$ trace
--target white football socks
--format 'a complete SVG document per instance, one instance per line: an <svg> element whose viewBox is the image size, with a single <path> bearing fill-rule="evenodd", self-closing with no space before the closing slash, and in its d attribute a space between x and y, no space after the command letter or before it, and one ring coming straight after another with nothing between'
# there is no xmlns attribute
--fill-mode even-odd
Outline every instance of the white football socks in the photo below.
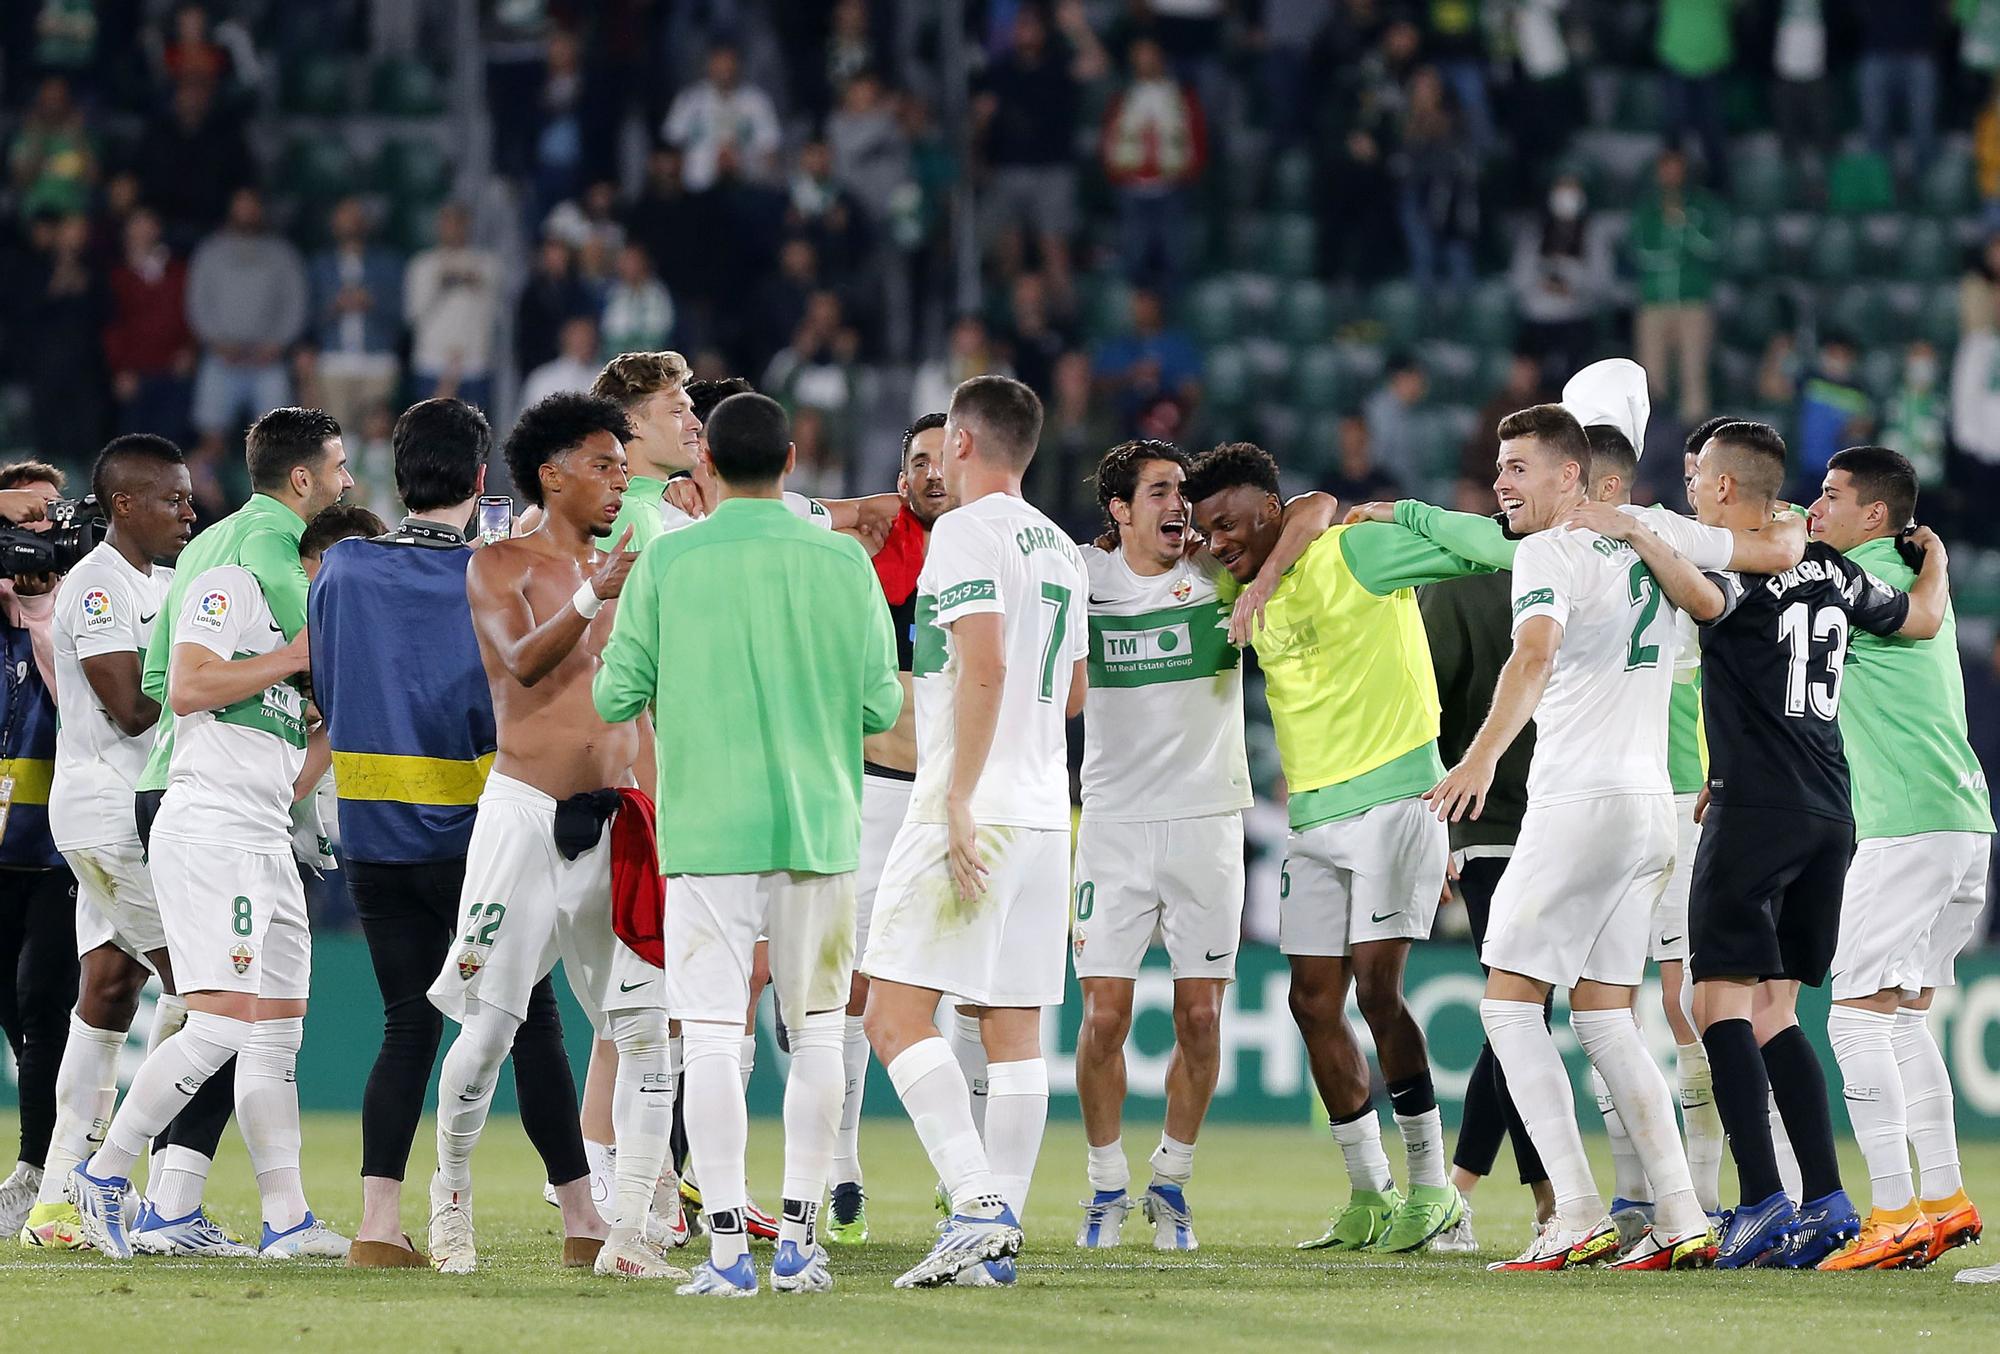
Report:
<svg viewBox="0 0 2000 1354"><path fill-rule="evenodd" d="M1916 1189L1911 1170L1906 1102L1894 1045L1896 1014L1835 1004L1828 1014L1828 1037L1842 1077L1842 1094L1855 1138L1870 1175L1872 1208L1886 1212L1900 1211L1912 1201Z"/></svg>
<svg viewBox="0 0 2000 1354"><path fill-rule="evenodd" d="M129 1178L133 1166L152 1138L171 1122L197 1090L246 1044L252 1032L252 1023L203 1012L191 1012L184 1026L144 1061L87 1169L96 1178Z"/></svg>
<svg viewBox="0 0 2000 1354"><path fill-rule="evenodd" d="M38 1204L61 1203L72 1169L84 1159L104 1137L116 1100L117 1060L126 1038L124 1032L95 1029L73 1011L55 1089L56 1117L44 1164L44 1173L37 1199Z"/></svg>
<svg viewBox="0 0 2000 1354"><path fill-rule="evenodd" d="M1161 1139L1150 1159L1154 1172L1153 1183L1185 1186L1192 1177L1195 1144L1181 1142L1163 1133Z"/></svg>
<svg viewBox="0 0 2000 1354"><path fill-rule="evenodd" d="M740 1050L740 1080L742 1093L747 1096L756 1061L757 1041L754 1032L741 1035Z"/></svg>
<svg viewBox="0 0 2000 1354"><path fill-rule="evenodd" d="M963 1208L977 1199L1000 1196L979 1129L973 1123L972 1100L954 1053L943 1038L926 1038L906 1047L886 1069L955 1208Z"/></svg>
<svg viewBox="0 0 2000 1354"><path fill-rule="evenodd" d="M780 1241L793 1241L808 1253L816 1240L816 1220L834 1152L834 1144L841 1122L845 1078L844 1061L847 1017L839 1010L808 1015L790 1030L791 1055L784 1100L784 1176Z"/></svg>
<svg viewBox="0 0 2000 1354"><path fill-rule="evenodd" d="M1576 1120L1570 1080L1543 1017L1543 1006L1538 1002L1503 1001L1489 998L1481 1000L1480 1015L1490 1044L1503 1069L1511 1095L1548 1174L1555 1197L1557 1224L1566 1230L1584 1231L1598 1223L1605 1209L1593 1179Z"/></svg>
<svg viewBox="0 0 2000 1354"><path fill-rule="evenodd" d="M613 1159L614 1188L610 1226L623 1236L642 1232L670 1149L675 1083L671 1063L665 1010L657 1008L614 1013L608 1019L608 1032L619 1053L612 1099L612 1118L617 1149Z"/></svg>
<svg viewBox="0 0 2000 1354"><path fill-rule="evenodd" d="M150 1158L145 1196L159 1217L169 1220L178 1220L186 1217L201 1205L212 1160L190 1148L179 1145L155 1149Z"/></svg>
<svg viewBox="0 0 2000 1354"><path fill-rule="evenodd" d="M968 1089L973 1122L983 1135L985 1126L989 1092L987 1061L979 1017L957 1012L955 1008L949 1008L949 1032L947 1036L951 1051L959 1065L962 1078Z"/></svg>
<svg viewBox="0 0 2000 1354"><path fill-rule="evenodd" d="M1040 1057L988 1065L988 1102L984 1135L991 1168L1000 1191L1018 1221L1026 1217L1026 1203L1047 1120L1049 1091L1046 1062Z"/></svg>
<svg viewBox="0 0 2000 1354"><path fill-rule="evenodd" d="M1929 1025L1926 1012L1907 1009L1898 1011L1893 1040L1905 1096L1909 1138L1915 1153L1923 1199L1933 1201L1949 1199L1964 1189L1953 1112L1953 1093L1948 1071Z"/></svg>
<svg viewBox="0 0 2000 1354"><path fill-rule="evenodd" d="M1379 1118L1371 1105L1359 1118L1329 1125L1341 1153L1351 1189L1386 1193L1394 1187L1393 1177L1383 1145Z"/></svg>
<svg viewBox="0 0 2000 1354"><path fill-rule="evenodd" d="M1111 1143L1101 1146L1087 1143L1087 1180L1093 1192L1123 1192L1129 1187L1130 1173L1121 1138L1116 1138Z"/></svg>
<svg viewBox="0 0 2000 1354"><path fill-rule="evenodd" d="M1713 1078L1705 1047L1698 1041L1676 1047L1676 1067L1688 1163L1698 1201L1710 1215L1720 1211L1720 1170L1727 1147L1720 1116L1714 1104Z"/></svg>
<svg viewBox="0 0 2000 1354"><path fill-rule="evenodd" d="M718 1269L728 1268L749 1251L742 1219L747 1196L745 1166L748 1126L740 1064L743 1040L739 1029L712 1022L682 1021L684 1112L691 1162L700 1181L704 1213L710 1221L711 1259Z"/></svg>
<svg viewBox="0 0 2000 1354"><path fill-rule="evenodd" d="M1668 1236L1684 1235L1708 1227L1706 1214L1697 1201L1666 1079L1648 1050L1631 1009L1572 1011L1571 1025L1613 1103L1629 1141L1639 1178L1649 1183L1657 1226Z"/></svg>
<svg viewBox="0 0 2000 1354"><path fill-rule="evenodd" d="M1405 1149L1409 1180L1412 1186L1443 1187L1449 1182L1446 1173L1446 1155L1440 1111L1435 1106L1421 1113L1408 1116L1398 1113L1393 1116Z"/></svg>
<svg viewBox="0 0 2000 1354"><path fill-rule="evenodd" d="M302 1135L296 1080L297 1055L303 1039L303 1019L297 1017L256 1021L239 1054L234 1086L237 1120L257 1179L265 1223L275 1232L286 1232L303 1222L308 1211L300 1170Z"/></svg>
<svg viewBox="0 0 2000 1354"><path fill-rule="evenodd" d="M475 999L467 1002L460 1031L447 1052L440 1068L436 1133L438 1173L441 1184L450 1191L467 1195L472 1187L470 1159L487 1120L500 1068L510 1052L521 1020L498 1008Z"/></svg>
<svg viewBox="0 0 2000 1354"><path fill-rule="evenodd" d="M1615 1102L1598 1068L1593 1063L1588 1070L1589 1085L1598 1110L1603 1121L1614 1163L1614 1197L1632 1203L1652 1203L1653 1191Z"/></svg>
<svg viewBox="0 0 2000 1354"><path fill-rule="evenodd" d="M1773 1142L1774 1153L1784 1191L1796 1203L1806 1202L1803 1198L1802 1172L1773 1093L1768 1102L1767 1115Z"/></svg>
<svg viewBox="0 0 2000 1354"><path fill-rule="evenodd" d="M837 1130L829 1179L834 1184L852 1183L861 1184L864 1180L858 1149L859 1130L863 1106L867 1066L870 1053L862 1016L844 1017L842 1053L844 1087L841 1114Z"/></svg>

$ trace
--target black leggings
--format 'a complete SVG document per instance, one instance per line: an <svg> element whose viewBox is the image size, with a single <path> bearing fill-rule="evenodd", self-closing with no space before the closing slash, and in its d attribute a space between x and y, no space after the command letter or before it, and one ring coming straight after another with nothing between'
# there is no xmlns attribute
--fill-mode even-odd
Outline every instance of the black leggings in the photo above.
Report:
<svg viewBox="0 0 2000 1354"><path fill-rule="evenodd" d="M444 1019L426 993L440 972L457 931L465 864L464 859L410 864L388 864L348 861L344 873L369 948L385 1008L383 1042L364 1090L362 1176L403 1180L411 1146L432 1080ZM550 976L532 989L527 1015L516 1035L512 1056L519 1109L525 1132L542 1158L550 1183L563 1184L588 1175L573 1074L563 1043L560 1016Z"/></svg>
<svg viewBox="0 0 2000 1354"><path fill-rule="evenodd" d="M1454 1165L1476 1176L1491 1176L1502 1139L1511 1138L1521 1183L1532 1185L1547 1180L1547 1174L1507 1089L1504 1073L1489 1044L1483 1043L1468 1080ZM1483 953L1492 897L1507 863L1505 858L1486 857L1465 861L1459 882L1475 944Z"/></svg>
<svg viewBox="0 0 2000 1354"><path fill-rule="evenodd" d="M56 1081L68 1034L69 1016L78 996L79 974L75 934L75 880L66 865L41 869L0 868L0 1022L16 1059L19 1103L19 1160L38 1166L44 1162L56 1115Z"/></svg>

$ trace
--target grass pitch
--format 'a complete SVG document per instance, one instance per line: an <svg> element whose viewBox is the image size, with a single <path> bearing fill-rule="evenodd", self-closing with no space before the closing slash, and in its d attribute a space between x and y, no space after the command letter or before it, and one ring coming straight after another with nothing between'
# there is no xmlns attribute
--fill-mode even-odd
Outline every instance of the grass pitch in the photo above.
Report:
<svg viewBox="0 0 2000 1354"><path fill-rule="evenodd" d="M1085 1255L1071 1246L1083 1183L1083 1141L1077 1124L1053 1124L1043 1151L1017 1290L894 1292L889 1283L929 1244L932 1175L906 1122L886 1117L868 1120L863 1139L874 1241L834 1255L839 1287L833 1294L712 1303L675 1297L669 1285L613 1281L559 1268L558 1214L540 1199L538 1165L516 1123L496 1117L475 1161L481 1272L454 1280L423 1272L352 1272L330 1263L197 1262L32 1254L0 1245L0 1350L60 1349L65 1352L297 1347L480 1353L656 1347L838 1351L1150 1348L1447 1351L1458 1354L1681 1348L1712 1354L1767 1350L1928 1349L1969 1353L2000 1349L2000 1286L1953 1285L1951 1271L2000 1257L1963 1248L1928 1272L1835 1275L1776 1273L1486 1275L1482 1264L1520 1249L1531 1216L1527 1193L1502 1176L1476 1195L1480 1257L1332 1257L1292 1249L1345 1189L1337 1153L1322 1129L1217 1126L1204 1133L1191 1195L1203 1248L1190 1256L1158 1255L1135 1212L1124 1249ZM307 1191L320 1215L348 1231L358 1217L359 1119L310 1115L305 1126ZM210 1201L227 1225L254 1235L257 1202L240 1142L231 1134L216 1170ZM775 1208L780 1161L778 1124L752 1123L752 1194ZM2000 1143L1968 1148L1967 1183L2000 1228ZM405 1225L422 1242L430 1128L421 1130L405 1204ZM1133 1124L1126 1140L1139 1184L1155 1126ZM1857 1159L1847 1177L1866 1186Z"/></svg>

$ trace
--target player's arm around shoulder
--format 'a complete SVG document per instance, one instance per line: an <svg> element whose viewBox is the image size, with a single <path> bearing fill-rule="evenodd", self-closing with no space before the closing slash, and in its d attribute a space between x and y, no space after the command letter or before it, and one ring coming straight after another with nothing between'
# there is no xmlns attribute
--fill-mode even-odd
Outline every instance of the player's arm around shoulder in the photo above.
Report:
<svg viewBox="0 0 2000 1354"><path fill-rule="evenodd" d="M295 637L307 625L308 579L298 553L297 543L274 530L257 531L245 539L240 550L241 565L256 579L275 623L280 626L288 639Z"/></svg>
<svg viewBox="0 0 2000 1354"><path fill-rule="evenodd" d="M1587 531L1630 545L1650 572L1668 600L1698 622L1709 623L1723 616L1728 603L1722 590L1703 570L1727 565L1714 563L1724 549L1733 549L1728 533L1719 528L1708 528L1663 510L1632 513L1602 502L1588 500L1573 510L1555 530L1564 532ZM1655 532L1649 524L1657 524L1697 551L1707 552L1707 565L1682 552L1674 542ZM1701 535L1681 534L1671 523L1684 523Z"/></svg>
<svg viewBox="0 0 2000 1354"><path fill-rule="evenodd" d="M204 572L189 593L195 604L184 608L176 619L167 682L167 704L178 717L227 708L308 669L310 658L303 627L287 643L267 653L241 658L233 657L254 638L249 617L260 582L243 566L226 566Z"/></svg>
<svg viewBox="0 0 2000 1354"><path fill-rule="evenodd" d="M1883 603L1857 615L1857 620L1874 633L1894 633L1913 640L1927 640L1936 637L1943 625L1950 600L1947 554L1942 540L1929 527L1918 527L1911 535L1911 542L1924 552L1922 566L1908 593L1908 604L1899 624L1885 631L1876 629L1874 625L1887 625L1889 604ZM1871 577L1865 594L1895 591Z"/></svg>

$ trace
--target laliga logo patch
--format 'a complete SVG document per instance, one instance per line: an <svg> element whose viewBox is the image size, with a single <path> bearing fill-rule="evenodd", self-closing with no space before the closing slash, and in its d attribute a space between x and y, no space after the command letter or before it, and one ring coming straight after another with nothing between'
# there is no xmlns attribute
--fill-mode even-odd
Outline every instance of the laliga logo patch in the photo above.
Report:
<svg viewBox="0 0 2000 1354"><path fill-rule="evenodd" d="M1085 946L1085 934L1079 928L1073 936L1073 948L1076 957L1081 960Z"/></svg>
<svg viewBox="0 0 2000 1354"><path fill-rule="evenodd" d="M462 981L468 982L473 979L484 966L484 961L476 950L467 950L457 960L457 969Z"/></svg>
<svg viewBox="0 0 2000 1354"><path fill-rule="evenodd" d="M1172 594L1176 601L1185 602L1192 593L1192 581L1187 579L1181 579L1172 590Z"/></svg>
<svg viewBox="0 0 2000 1354"><path fill-rule="evenodd" d="M224 591L214 590L204 595L197 604L195 618L196 622L212 630L219 631L227 616L230 606L229 596Z"/></svg>
<svg viewBox="0 0 2000 1354"><path fill-rule="evenodd" d="M101 629L112 621L112 605L108 593L100 588L92 588L84 594L82 605L85 627L91 630Z"/></svg>
<svg viewBox="0 0 2000 1354"><path fill-rule="evenodd" d="M229 956L236 973L240 976L246 974L254 961L254 952L248 944L239 942L230 949Z"/></svg>

